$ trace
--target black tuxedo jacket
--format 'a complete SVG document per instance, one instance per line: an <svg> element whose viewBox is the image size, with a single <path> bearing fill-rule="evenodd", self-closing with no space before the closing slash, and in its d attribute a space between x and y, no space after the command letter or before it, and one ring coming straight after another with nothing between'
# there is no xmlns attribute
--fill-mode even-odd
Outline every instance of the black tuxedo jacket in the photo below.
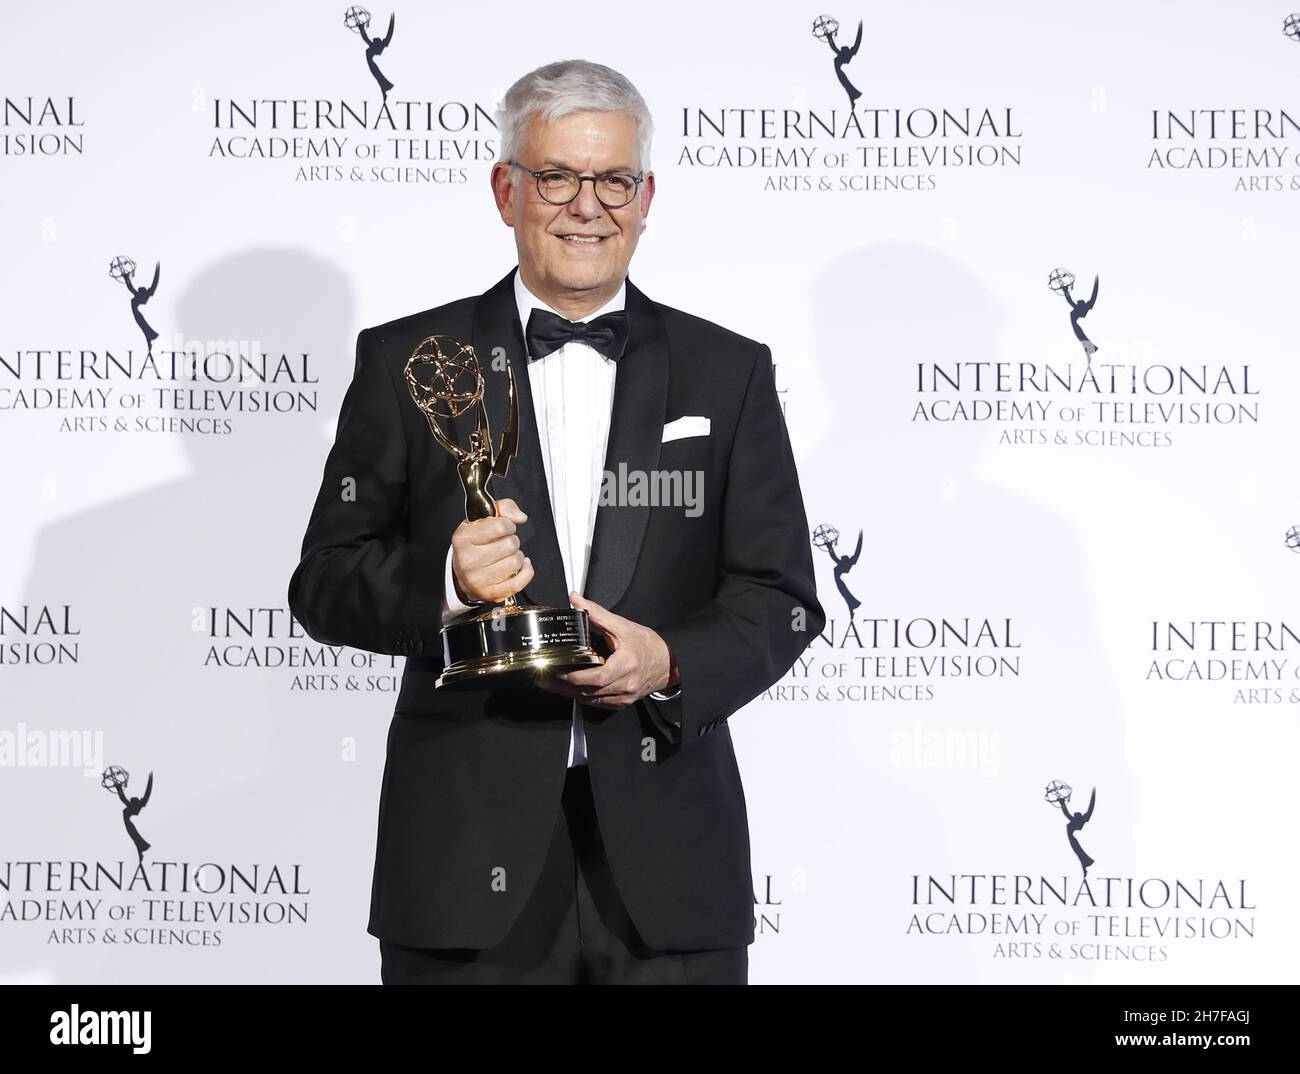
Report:
<svg viewBox="0 0 1300 1074"><path fill-rule="evenodd" d="M651 947L668 951L744 946L753 940L753 900L746 807L726 719L783 675L825 622L816 594L805 513L768 347L648 298L627 279L629 343L617 366L606 471L700 471L703 511L631 502L598 507L585 596L660 633L678 661L683 690L671 702L646 699L614 714L582 706L594 803L610 868L639 933ZM569 606L538 439L512 271L487 292L360 332L355 367L289 593L290 609L310 636L322 642L408 657L390 729L380 802L369 933L387 941L410 946L484 948L502 941L527 899L541 869L561 804L573 703L533 686L434 690L442 665L440 626L446 557L452 533L464 518L464 495L452 458L437 443L403 383L404 363L421 340L436 333L472 342L482 366L493 436L505 429L508 373L492 356L504 354L515 369L521 421L519 454L491 493L515 499L529 516L519 535L536 575L522 597L535 604ZM710 418L710 434L661 442L665 423L687 414ZM471 430L452 427L464 445Z"/></svg>

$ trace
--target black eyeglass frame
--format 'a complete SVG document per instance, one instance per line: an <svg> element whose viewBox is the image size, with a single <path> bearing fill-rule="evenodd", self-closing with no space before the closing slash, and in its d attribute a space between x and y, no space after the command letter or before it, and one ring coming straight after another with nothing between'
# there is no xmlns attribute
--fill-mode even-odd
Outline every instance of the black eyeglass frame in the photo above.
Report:
<svg viewBox="0 0 1300 1074"><path fill-rule="evenodd" d="M523 171L534 178L538 194L547 204L559 206L569 204L580 195L583 182L590 180L593 184L593 190L597 199L603 207L610 209L626 207L634 201L645 178L644 173L634 175L625 171L612 171L596 175L581 175L568 169L552 167L534 171L515 161L507 161L506 163ZM561 202L552 201L541 191L541 176L551 173L560 173L570 175L578 180L578 188L572 196ZM624 176L632 180L634 185L631 195L625 202L615 205L605 202L601 196L597 181L611 175Z"/></svg>

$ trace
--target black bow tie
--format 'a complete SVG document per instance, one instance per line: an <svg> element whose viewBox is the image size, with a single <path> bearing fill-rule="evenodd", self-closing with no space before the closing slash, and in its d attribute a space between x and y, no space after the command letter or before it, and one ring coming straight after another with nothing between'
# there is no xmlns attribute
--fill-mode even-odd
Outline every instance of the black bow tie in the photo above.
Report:
<svg viewBox="0 0 1300 1074"><path fill-rule="evenodd" d="M624 352L628 336L628 320L626 311L618 311L605 314L588 322L573 322L546 310L534 307L530 312L526 332L526 340L530 360L539 359L557 350L570 341L582 342L615 362Z"/></svg>

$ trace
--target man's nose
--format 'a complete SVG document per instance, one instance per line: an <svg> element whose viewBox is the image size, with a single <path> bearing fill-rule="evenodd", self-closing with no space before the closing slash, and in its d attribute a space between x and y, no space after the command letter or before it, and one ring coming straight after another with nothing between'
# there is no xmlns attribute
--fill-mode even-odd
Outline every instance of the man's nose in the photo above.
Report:
<svg viewBox="0 0 1300 1074"><path fill-rule="evenodd" d="M605 213L605 208L600 202L596 195L594 183L582 182L577 196L569 204L570 211L585 220L594 220Z"/></svg>

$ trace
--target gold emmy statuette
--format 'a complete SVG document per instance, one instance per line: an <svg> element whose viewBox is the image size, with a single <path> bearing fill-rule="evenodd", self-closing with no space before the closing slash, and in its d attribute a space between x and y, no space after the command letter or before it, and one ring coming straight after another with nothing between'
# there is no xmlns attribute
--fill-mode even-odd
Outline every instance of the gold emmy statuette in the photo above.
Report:
<svg viewBox="0 0 1300 1074"><path fill-rule="evenodd" d="M504 477L518 447L519 416L514 371L510 368L508 422L494 455L485 401L485 381L473 346L453 337L437 335L422 340L405 365L405 379L412 399L423 413L437 442L455 458L465 496L465 519L475 521L499 514L498 505L488 491L492 475ZM603 664L603 658L591 648L588 615L582 609L521 605L513 594L501 603L470 611L441 629L445 665L436 687L495 684L507 676L521 676ZM477 418L468 449L453 441L440 424L473 412Z"/></svg>

